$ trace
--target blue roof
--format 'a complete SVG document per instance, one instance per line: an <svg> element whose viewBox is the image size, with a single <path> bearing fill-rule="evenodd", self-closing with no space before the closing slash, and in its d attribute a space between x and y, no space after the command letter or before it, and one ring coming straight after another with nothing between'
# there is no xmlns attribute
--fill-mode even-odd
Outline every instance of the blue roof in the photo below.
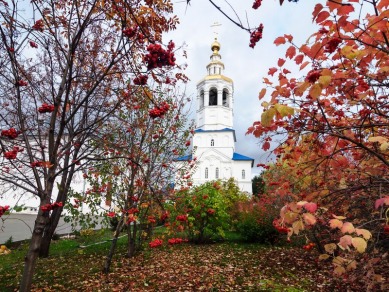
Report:
<svg viewBox="0 0 389 292"><path fill-rule="evenodd" d="M235 152L233 154L232 160L248 161L252 161L252 166L253 168L254 160L254 159L243 155Z"/></svg>
<svg viewBox="0 0 389 292"><path fill-rule="evenodd" d="M179 157L176 158L175 161L187 161L192 160L192 154L188 155L187 155Z"/></svg>
<svg viewBox="0 0 389 292"><path fill-rule="evenodd" d="M230 128L223 128L225 129L215 130L210 130L196 129L195 132L218 132L231 131L235 132L235 130Z"/></svg>

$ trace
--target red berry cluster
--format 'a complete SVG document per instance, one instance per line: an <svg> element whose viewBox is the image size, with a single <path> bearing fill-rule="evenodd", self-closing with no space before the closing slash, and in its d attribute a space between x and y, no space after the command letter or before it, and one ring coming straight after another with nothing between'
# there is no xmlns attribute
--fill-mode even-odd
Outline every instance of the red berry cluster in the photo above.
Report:
<svg viewBox="0 0 389 292"><path fill-rule="evenodd" d="M178 215L176 218L177 221L183 222L187 222L188 220L188 218L186 214L182 214L184 215Z"/></svg>
<svg viewBox="0 0 389 292"><path fill-rule="evenodd" d="M216 210L215 210L211 208L209 208L206 212L210 215L212 215L216 213Z"/></svg>
<svg viewBox="0 0 389 292"><path fill-rule="evenodd" d="M263 24L259 24L261 25L255 30L251 32L250 39L250 45L248 45L252 48L254 48L257 42L261 39L262 39L263 27L264 29Z"/></svg>
<svg viewBox="0 0 389 292"><path fill-rule="evenodd" d="M254 9L258 9L261 5L262 0L255 0L252 7Z"/></svg>
<svg viewBox="0 0 389 292"><path fill-rule="evenodd" d="M389 234L389 226L387 223L384 227L384 232L385 234Z"/></svg>
<svg viewBox="0 0 389 292"><path fill-rule="evenodd" d="M311 242L311 243L308 244L303 246L303 249L306 250L311 250L315 245L315 244Z"/></svg>
<svg viewBox="0 0 389 292"><path fill-rule="evenodd" d="M163 243L164 242L160 239L156 239L152 241L149 243L149 245L151 248L155 248L162 245Z"/></svg>
<svg viewBox="0 0 389 292"><path fill-rule="evenodd" d="M177 238L170 238L172 239L168 239L168 244L172 245L184 243L182 242L188 242L188 240L187 239Z"/></svg>
<svg viewBox="0 0 389 292"><path fill-rule="evenodd" d="M50 211L59 207L62 207L63 205L63 203L61 202L56 202L52 204L46 204L41 206L40 209L45 212Z"/></svg>
<svg viewBox="0 0 389 292"><path fill-rule="evenodd" d="M149 116L154 119L155 118L164 116L164 115L170 108L169 104L168 104L165 102L164 101L161 105L154 108L150 110L149 111Z"/></svg>
<svg viewBox="0 0 389 292"><path fill-rule="evenodd" d="M105 214L106 216L112 218L116 216L116 213L114 212L109 212Z"/></svg>
<svg viewBox="0 0 389 292"><path fill-rule="evenodd" d="M162 221L164 221L169 218L169 212L165 211L161 214L160 219Z"/></svg>
<svg viewBox="0 0 389 292"><path fill-rule="evenodd" d="M0 218L3 214L4 215L5 212L9 210L9 206L7 205L5 206L0 206Z"/></svg>
<svg viewBox="0 0 389 292"><path fill-rule="evenodd" d="M278 219L274 219L273 221L273 225L276 230L280 233L288 233L289 231L289 229L285 227L280 225L280 221Z"/></svg>
<svg viewBox="0 0 389 292"><path fill-rule="evenodd" d="M32 41L29 42L29 43L32 48L38 48L38 47L37 43L36 43Z"/></svg>
<svg viewBox="0 0 389 292"><path fill-rule="evenodd" d="M16 159L17 155L18 152L22 152L23 150L23 148L19 148L18 146L14 146L12 151L4 152L4 156L5 158L10 160L15 159Z"/></svg>
<svg viewBox="0 0 389 292"><path fill-rule="evenodd" d="M19 132L15 130L17 129L11 128L8 130L2 130L1 135L2 136L6 137L10 139L16 139L19 133Z"/></svg>
<svg viewBox="0 0 389 292"><path fill-rule="evenodd" d="M334 38L327 42L327 44L325 46L325 52L330 53L332 53L337 49L338 45L343 41L339 38Z"/></svg>
<svg viewBox="0 0 389 292"><path fill-rule="evenodd" d="M36 161L34 162L33 162L30 164L32 168L38 167L42 167L43 166L43 162L41 161Z"/></svg>
<svg viewBox="0 0 389 292"><path fill-rule="evenodd" d="M156 220L155 216L150 215L149 217L148 215L148 223L153 224L157 223L156 222Z"/></svg>
<svg viewBox="0 0 389 292"><path fill-rule="evenodd" d="M147 75L140 75L136 77L136 79L135 77L133 81L135 85L145 85L147 83L148 77Z"/></svg>
<svg viewBox="0 0 389 292"><path fill-rule="evenodd" d="M168 45L168 49L167 50L163 49L161 45L159 44L151 44L147 47L147 51L150 52L146 55L145 55L144 59L147 65L147 70L151 70L155 68L161 68L164 66L174 66L175 64L175 59L173 50L175 45L171 40Z"/></svg>
<svg viewBox="0 0 389 292"><path fill-rule="evenodd" d="M312 70L309 72L308 73L306 77L306 81L311 82L309 83L314 83L318 80L321 75L321 71L319 70Z"/></svg>
<svg viewBox="0 0 389 292"><path fill-rule="evenodd" d="M38 19L32 27L32 29L42 32L43 32L44 27L44 23L42 19L39 20Z"/></svg>
<svg viewBox="0 0 389 292"><path fill-rule="evenodd" d="M41 107L38 108L38 112L40 113L44 113L53 112L54 110L54 105L50 105L45 103L43 103Z"/></svg>
<svg viewBox="0 0 389 292"><path fill-rule="evenodd" d="M24 80L19 80L16 82L16 86L27 86L28 84L29 83Z"/></svg>
<svg viewBox="0 0 389 292"><path fill-rule="evenodd" d="M137 27L130 27L125 29L124 28L123 33L126 37L131 38L135 36L137 32Z"/></svg>

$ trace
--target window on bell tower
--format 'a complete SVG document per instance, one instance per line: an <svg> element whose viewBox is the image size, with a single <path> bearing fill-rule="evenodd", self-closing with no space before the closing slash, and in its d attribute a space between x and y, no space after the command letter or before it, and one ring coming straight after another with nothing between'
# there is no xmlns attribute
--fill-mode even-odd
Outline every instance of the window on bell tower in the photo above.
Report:
<svg viewBox="0 0 389 292"><path fill-rule="evenodd" d="M215 178L218 179L219 177L219 168L217 167L215 171Z"/></svg>
<svg viewBox="0 0 389 292"><path fill-rule="evenodd" d="M209 92L209 106L212 106L217 105L217 92L216 88L212 88Z"/></svg>
<svg viewBox="0 0 389 292"><path fill-rule="evenodd" d="M245 179L245 170L242 170L242 179Z"/></svg>
<svg viewBox="0 0 389 292"><path fill-rule="evenodd" d="M214 139L211 139L211 146L214 146Z"/></svg>
<svg viewBox="0 0 389 292"><path fill-rule="evenodd" d="M205 91L201 90L200 95L200 109L204 107L204 92Z"/></svg>
<svg viewBox="0 0 389 292"><path fill-rule="evenodd" d="M206 167L205 170L205 179L208 179L208 167Z"/></svg>
<svg viewBox="0 0 389 292"><path fill-rule="evenodd" d="M223 101L223 106L228 107L229 107L228 98L228 90L224 89L223 92L223 96L222 101L223 99L222 103Z"/></svg>

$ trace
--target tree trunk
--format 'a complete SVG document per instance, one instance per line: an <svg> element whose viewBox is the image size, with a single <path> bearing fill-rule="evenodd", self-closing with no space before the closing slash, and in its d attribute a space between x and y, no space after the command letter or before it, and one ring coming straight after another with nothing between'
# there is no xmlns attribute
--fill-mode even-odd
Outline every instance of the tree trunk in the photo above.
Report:
<svg viewBox="0 0 389 292"><path fill-rule="evenodd" d="M137 224L135 221L132 228L131 229L131 225L129 225L128 230L128 246L127 257L130 258L134 256L135 255L136 243L137 225Z"/></svg>
<svg viewBox="0 0 389 292"><path fill-rule="evenodd" d="M25 264L23 273L22 278L20 284L20 292L27 292L31 290L32 280L33 277L37 259L39 254L40 248L43 232L48 220L48 217L43 216L42 211L39 211L37 218L35 222L31 240L28 252L25 258Z"/></svg>
<svg viewBox="0 0 389 292"><path fill-rule="evenodd" d="M120 234L121 228L122 230L123 222L124 218L122 217L119 222L116 228L115 234L111 244L110 250L108 255L107 256L104 266L103 271L106 275L109 273L112 260L113 256L115 252L116 247L118 238Z"/></svg>
<svg viewBox="0 0 389 292"><path fill-rule="evenodd" d="M39 253L39 257L44 258L48 257L50 248L51 240L54 234L60 218L62 210L62 208L58 208L53 210L49 220L44 229L44 231L41 244Z"/></svg>

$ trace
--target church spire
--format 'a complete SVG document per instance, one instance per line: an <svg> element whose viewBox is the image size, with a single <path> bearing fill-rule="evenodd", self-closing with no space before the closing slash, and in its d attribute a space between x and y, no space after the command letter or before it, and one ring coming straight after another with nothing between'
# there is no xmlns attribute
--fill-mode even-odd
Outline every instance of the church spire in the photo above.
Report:
<svg viewBox="0 0 389 292"><path fill-rule="evenodd" d="M217 38L215 38L215 39L211 46L212 54L210 57L210 62L207 66L207 69L208 75L221 75L223 74L224 66L223 62L221 60L221 56L219 53L221 47L219 41L218 43Z"/></svg>

